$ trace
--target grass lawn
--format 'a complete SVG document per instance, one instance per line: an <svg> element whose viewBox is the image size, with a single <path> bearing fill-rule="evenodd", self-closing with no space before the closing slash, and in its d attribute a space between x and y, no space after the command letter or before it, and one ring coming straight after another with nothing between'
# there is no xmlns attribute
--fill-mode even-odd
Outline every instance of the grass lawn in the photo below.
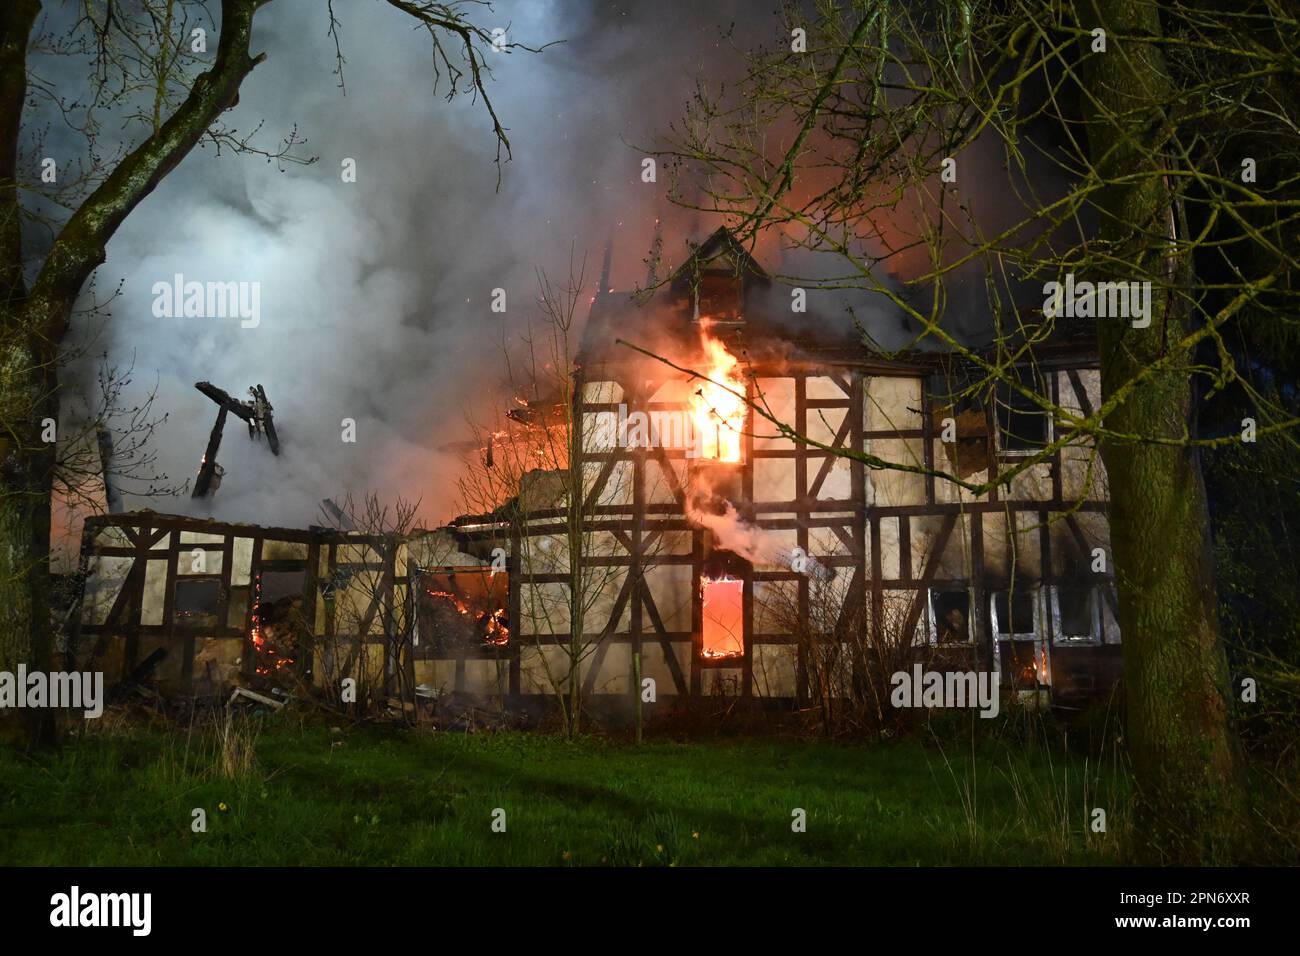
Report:
<svg viewBox="0 0 1300 956"><path fill-rule="evenodd" d="M867 865L1116 863L1126 781L1075 758L1010 743L983 742L972 757L970 743L940 749L914 742L867 746L747 739L689 743L649 742L641 747L597 737L570 742L533 733L458 734L268 724L248 747L256 756L224 771L216 732L114 731L70 742L56 754L34 758L0 748L0 864L75 865ZM1107 808L1107 834L1091 833L1088 814L1096 806ZM191 832L193 808L206 809L207 832ZM506 833L492 832L493 810L505 810ZM792 832L795 808L806 810L806 832Z"/></svg>

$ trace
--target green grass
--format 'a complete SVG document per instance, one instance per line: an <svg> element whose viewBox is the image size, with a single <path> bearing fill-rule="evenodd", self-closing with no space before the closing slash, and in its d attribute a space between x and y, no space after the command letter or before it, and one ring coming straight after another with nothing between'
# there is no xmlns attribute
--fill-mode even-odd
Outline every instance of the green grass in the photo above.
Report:
<svg viewBox="0 0 1300 956"><path fill-rule="evenodd" d="M575 741L518 733L464 735L351 729L338 733L322 726L276 726L272 721L256 739L252 767L222 771L216 734L132 731L94 734L38 759L0 748L0 864L73 865L799 865L1068 864L1117 862L1125 782L1077 759L1014 744L987 742L961 756L914 742L867 746L761 740L632 745L598 737ZM1092 806L1107 807L1107 834L1091 833L1087 824ZM191 832L192 808L207 810L207 832ZM791 832L792 809L807 810L807 832ZM493 833L490 822L495 808L506 810L506 833Z"/></svg>

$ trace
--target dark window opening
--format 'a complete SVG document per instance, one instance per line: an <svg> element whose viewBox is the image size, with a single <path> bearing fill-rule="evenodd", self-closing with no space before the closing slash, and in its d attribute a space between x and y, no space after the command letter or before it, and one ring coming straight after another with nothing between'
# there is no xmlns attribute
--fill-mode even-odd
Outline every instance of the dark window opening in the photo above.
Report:
<svg viewBox="0 0 1300 956"><path fill-rule="evenodd" d="M1094 639L1094 593L1091 589L1081 588L1060 588L1057 592L1060 627L1058 638L1063 640L1090 641Z"/></svg>
<svg viewBox="0 0 1300 956"><path fill-rule="evenodd" d="M936 642L941 644L968 643L970 639L969 619L970 615L970 596L967 590L937 590L931 592L931 612L933 616L933 635Z"/></svg>
<svg viewBox="0 0 1300 956"><path fill-rule="evenodd" d="M998 635L1014 635L1019 638L1033 638L1035 631L1034 598L1033 592L1020 590L1014 592L1000 591L994 593L993 600L994 624Z"/></svg>
<svg viewBox="0 0 1300 956"><path fill-rule="evenodd" d="M183 577L176 580L174 599L174 622L182 625L208 627L217 626L221 591L221 583L219 578L203 578Z"/></svg>
<svg viewBox="0 0 1300 956"><path fill-rule="evenodd" d="M696 291L698 314L701 318L707 318L717 322L738 321L741 317L741 280L734 272L719 273L710 271L702 273L699 277Z"/></svg>
<svg viewBox="0 0 1300 956"><path fill-rule="evenodd" d="M1029 398L1007 385L998 384L996 400L996 411L1001 451L1030 451L1044 447L1048 442L1048 415ZM1032 390L1039 390L1033 381L1024 384Z"/></svg>
<svg viewBox="0 0 1300 956"><path fill-rule="evenodd" d="M254 579L251 638L254 652L256 674L273 679L279 674L305 668L312 642L311 626L307 618L308 606L303 594L306 578L306 569L290 571L264 571Z"/></svg>
<svg viewBox="0 0 1300 956"><path fill-rule="evenodd" d="M285 598L300 599L304 592L306 581L306 569L286 571L266 571L261 574L260 598L263 605L273 604Z"/></svg>

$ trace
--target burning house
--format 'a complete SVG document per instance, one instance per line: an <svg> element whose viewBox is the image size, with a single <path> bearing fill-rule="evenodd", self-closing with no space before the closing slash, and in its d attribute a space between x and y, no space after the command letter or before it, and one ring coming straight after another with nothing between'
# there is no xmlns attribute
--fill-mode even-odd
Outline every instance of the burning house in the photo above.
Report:
<svg viewBox="0 0 1300 956"><path fill-rule="evenodd" d="M1104 470L1090 448L1065 446L1017 476L1009 488L975 496L926 471L942 471L975 483L1051 443L1053 421L1010 389L964 395L968 371L943 352L913 352L884 359L865 348L853 323L789 318L789 297L724 229L717 231L647 301L600 286L584 333L574 417L582 485L583 563L606 570L585 580L586 596L573 598L562 501L550 510L531 504L512 531L512 602L520 640L511 693L541 693L572 653L573 634L562 612L583 603L582 681L588 694L628 695L633 671L655 680L657 695L729 694L791 702L806 697L815 657L828 653L846 670L862 659L850 646L933 648L956 667L1001 671L1003 686L1065 704L1109 691L1121 671L1116 602L1110 570ZM1095 345L1084 335L1035 348L1035 366L1018 371L1063 408L1089 412L1101 399ZM846 450L918 467L916 471L881 470L832 452ZM473 539L500 536L500 528L470 518L459 529ZM799 442L750 409L754 401L808 442Z"/></svg>
<svg viewBox="0 0 1300 956"><path fill-rule="evenodd" d="M942 471L976 484L1053 442L1054 421L1012 389L971 390L971 372L947 353L914 351L885 358L865 347L852 324L789 316L789 297L725 231L718 230L650 297L613 293L603 276L584 333L571 409L570 482L545 469L523 474L518 496L490 513L459 518L450 527L401 539L330 529L292 530L230 525L144 512L91 519L82 540L89 573L75 645L112 674L128 675L157 648L167 649L159 682L179 693L289 672L322 687L349 675L392 694L394 685L512 705L544 702L576 679L594 704L630 702L647 677L660 698L724 694L787 704L807 699L816 674L827 669L851 681L863 647L925 650L962 669L999 671L1004 688L1067 705L1108 691L1120 674L1120 648L1109 550L1104 469L1090 447L1065 446L1017 475L1008 487L977 496L935 474ZM1096 354L1088 336L1036 345L1033 365L1016 372L1060 407L1089 413L1101 400ZM869 467L872 458L914 466L910 471ZM755 401L788 431L751 411ZM545 417L535 406L515 422Z"/></svg>

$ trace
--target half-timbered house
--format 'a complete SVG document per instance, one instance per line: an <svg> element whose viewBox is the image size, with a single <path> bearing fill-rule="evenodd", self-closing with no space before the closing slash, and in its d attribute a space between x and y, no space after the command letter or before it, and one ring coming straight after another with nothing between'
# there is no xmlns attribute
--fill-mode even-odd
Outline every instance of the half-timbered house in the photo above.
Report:
<svg viewBox="0 0 1300 956"><path fill-rule="evenodd" d="M390 689L399 677L430 696L455 695L506 704L544 701L566 677L566 659L580 646L579 676L590 701L629 701L648 678L658 699L717 693L792 705L808 693L808 634L831 648L861 637L942 649L947 661L1002 673L1002 686L1069 704L1108 691L1120 673L1119 639L1109 553L1104 468L1091 446L1066 444L1001 487L977 495L946 479L946 474L976 485L1055 442L1053 418L1011 388L970 388L979 376L948 352L913 350L887 356L866 347L854 322L791 308L795 291L778 284L721 229L650 295L616 294L603 284L592 304L577 365L571 466L582 478L581 501L570 502L562 482L490 514L460 518L447 528L399 541L323 529L296 531L221 524L146 512L89 520L83 544L87 581L75 645L115 674L128 675L158 646L169 650L160 678L179 693L193 693L271 668L296 666L320 685L351 672ZM1101 400L1096 354L1089 336L1057 337L1032 348L1033 362L1014 368L1024 383L1065 409L1089 413ZM296 613L302 635L268 661L263 609L281 602ZM735 397L738 391L793 431L785 432ZM583 509L580 536L565 520L570 506ZM575 578L574 564L600 572Z"/></svg>

